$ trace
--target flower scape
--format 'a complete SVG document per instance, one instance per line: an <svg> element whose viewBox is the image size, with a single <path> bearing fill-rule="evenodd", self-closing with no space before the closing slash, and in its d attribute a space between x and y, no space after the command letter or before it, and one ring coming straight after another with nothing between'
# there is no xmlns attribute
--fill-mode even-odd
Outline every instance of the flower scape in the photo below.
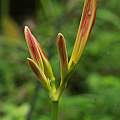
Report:
<svg viewBox="0 0 120 120"><path fill-rule="evenodd" d="M70 74L71 74L79 60L82 54L89 37L96 19L96 0L85 0L81 19L76 38L72 53L72 54L69 61L67 51L66 44L64 36L60 33L58 33L56 42L59 56L60 66L60 70L61 80L58 86L56 83L56 79L54 76L54 74L52 68L48 59L45 53L40 44L34 36L30 30L27 26L25 26L24 33L25 33L25 37L29 51L31 57L29 58L27 58L27 60L32 70L35 74L39 80L43 87L48 93L49 97L50 97L51 101L59 101L60 98L63 92L67 85L67 83L69 79Z"/></svg>

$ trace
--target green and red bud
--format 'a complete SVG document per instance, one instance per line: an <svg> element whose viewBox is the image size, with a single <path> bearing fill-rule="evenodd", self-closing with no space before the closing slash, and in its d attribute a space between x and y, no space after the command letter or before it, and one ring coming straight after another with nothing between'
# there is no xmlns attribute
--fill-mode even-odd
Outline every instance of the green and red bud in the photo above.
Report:
<svg viewBox="0 0 120 120"><path fill-rule="evenodd" d="M36 39L33 35L30 30L27 26L25 26L24 33L25 33L25 37L29 51L30 54L32 59L38 64L38 66L42 67L40 68L43 69L44 69L42 60L41 55L39 51L39 45Z"/></svg>
<svg viewBox="0 0 120 120"><path fill-rule="evenodd" d="M73 50L72 55L69 62L69 69L77 63L81 56L83 52L83 50L86 44L91 31L93 26L95 22L96 14L96 0L85 0L83 11L81 20L78 31L76 39Z"/></svg>
<svg viewBox="0 0 120 120"><path fill-rule="evenodd" d="M55 80L51 66L43 50L42 49L42 48L36 39L33 35L30 30L27 26L25 26L25 30L24 31L26 40L29 50L30 54L32 59L29 58L28 60L29 64L33 71L36 75L41 81L41 83L44 85L42 86L47 86L46 83L47 85L50 81L51 81ZM48 80L49 82L47 82Z"/></svg>
<svg viewBox="0 0 120 120"><path fill-rule="evenodd" d="M64 37L60 32L57 36L57 44L59 56L60 61L61 73L61 79L63 80L68 71L68 58L66 46L65 39ZM61 82L62 82L62 81L61 80Z"/></svg>
<svg viewBox="0 0 120 120"><path fill-rule="evenodd" d="M43 86L43 87L49 91L51 89L50 86L50 82L46 77L43 71L43 70L34 62L35 61L29 58L27 58L29 64L32 70L38 78Z"/></svg>
<svg viewBox="0 0 120 120"><path fill-rule="evenodd" d="M47 58L44 53L43 53L41 49L38 50L40 50L43 63L44 67L44 71L47 78L48 78L52 81L56 80L55 79L54 75L53 74L52 68Z"/></svg>

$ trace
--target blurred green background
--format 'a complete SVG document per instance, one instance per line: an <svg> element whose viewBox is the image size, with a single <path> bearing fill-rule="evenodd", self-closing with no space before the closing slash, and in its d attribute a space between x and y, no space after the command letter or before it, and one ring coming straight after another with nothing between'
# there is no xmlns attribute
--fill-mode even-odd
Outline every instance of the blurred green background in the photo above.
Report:
<svg viewBox="0 0 120 120"><path fill-rule="evenodd" d="M26 59L29 55L25 41L23 31L24 25L28 25L32 30L34 34L42 45L46 52L54 69L54 72L58 80L60 79L59 68L58 66L59 64L56 45L56 36L58 32L63 33L66 39L69 58L72 50L82 11L83 5L84 0L0 0L0 120L50 120L50 102L46 93L38 83L36 78L28 66ZM90 37L87 45L79 63L76 68L74 73L69 81L68 86L60 102L59 120L119 120L120 118L120 5L120 0L98 0L98 6L97 14L96 23Z"/></svg>

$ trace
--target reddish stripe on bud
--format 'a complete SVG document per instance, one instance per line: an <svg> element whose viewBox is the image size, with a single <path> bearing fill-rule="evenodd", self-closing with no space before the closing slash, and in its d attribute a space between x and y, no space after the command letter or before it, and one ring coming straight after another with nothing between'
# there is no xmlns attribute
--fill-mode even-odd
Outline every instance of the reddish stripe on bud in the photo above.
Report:
<svg viewBox="0 0 120 120"><path fill-rule="evenodd" d="M92 16L92 14L94 11L93 7L95 7L91 4L93 4L93 0L87 0L86 3L83 13L83 17L81 23L80 31L81 33L81 37L84 36L84 35L88 29L89 25L91 21L90 20ZM93 23L91 27L92 30L92 28L93 24L94 26L96 14L96 9L94 15ZM91 30L90 31L91 33Z"/></svg>
<svg viewBox="0 0 120 120"><path fill-rule="evenodd" d="M57 37L57 43L60 57L60 61L63 66L66 67L67 67L68 61L67 54L65 41L63 36L60 32Z"/></svg>
<svg viewBox="0 0 120 120"><path fill-rule="evenodd" d="M41 57L38 47L39 47L38 43L36 39L32 34L30 30L27 26L25 26L25 30L24 31L26 40L29 50L31 56L33 60L35 60L37 63L37 65L40 61Z"/></svg>
<svg viewBox="0 0 120 120"><path fill-rule="evenodd" d="M73 65L77 63L81 56L83 51L86 44L91 31L95 22L96 14L96 0L85 0L84 7L81 20L78 31L74 47L71 58L69 62L69 67L70 69L71 65Z"/></svg>
<svg viewBox="0 0 120 120"><path fill-rule="evenodd" d="M89 34L89 36L91 32L96 20L96 10L95 8L95 12L92 25L90 30Z"/></svg>
<svg viewBox="0 0 120 120"><path fill-rule="evenodd" d="M63 78L65 78L68 71L68 58L67 54L66 45L64 37L60 32L57 37L57 44L60 61L61 73L61 83L60 84L64 83L65 79Z"/></svg>

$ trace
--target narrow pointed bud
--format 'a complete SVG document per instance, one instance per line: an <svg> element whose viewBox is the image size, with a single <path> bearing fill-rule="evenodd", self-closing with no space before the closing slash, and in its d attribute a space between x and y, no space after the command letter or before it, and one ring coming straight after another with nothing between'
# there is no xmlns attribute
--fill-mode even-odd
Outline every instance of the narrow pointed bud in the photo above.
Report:
<svg viewBox="0 0 120 120"><path fill-rule="evenodd" d="M95 22L96 14L96 0L85 0L83 11L81 20L77 35L76 40L74 46L74 47L71 58L69 62L69 68L73 65L77 63L80 58L82 53L87 41L93 26Z"/></svg>
<svg viewBox="0 0 120 120"><path fill-rule="evenodd" d="M60 61L61 73L61 78L63 79L67 73L68 71L68 59L66 45L64 36L60 33L59 33L57 37L57 44Z"/></svg>
<svg viewBox="0 0 120 120"><path fill-rule="evenodd" d="M45 89L46 88L48 90L50 90L50 86L49 79L48 81L43 71L42 70L32 59L28 58L27 59L29 64L32 70L38 78Z"/></svg>
<svg viewBox="0 0 120 120"><path fill-rule="evenodd" d="M31 57L38 65L38 67L39 65L41 69L44 69L42 60L41 55L39 51L39 45L36 39L33 35L30 30L27 26L25 26L24 33L25 33L25 37L27 44Z"/></svg>
<svg viewBox="0 0 120 120"><path fill-rule="evenodd" d="M39 50L41 54L42 59L44 67L44 72L47 78L48 78L53 81L55 80L55 78L53 74L52 68L46 56L41 47L40 45Z"/></svg>

